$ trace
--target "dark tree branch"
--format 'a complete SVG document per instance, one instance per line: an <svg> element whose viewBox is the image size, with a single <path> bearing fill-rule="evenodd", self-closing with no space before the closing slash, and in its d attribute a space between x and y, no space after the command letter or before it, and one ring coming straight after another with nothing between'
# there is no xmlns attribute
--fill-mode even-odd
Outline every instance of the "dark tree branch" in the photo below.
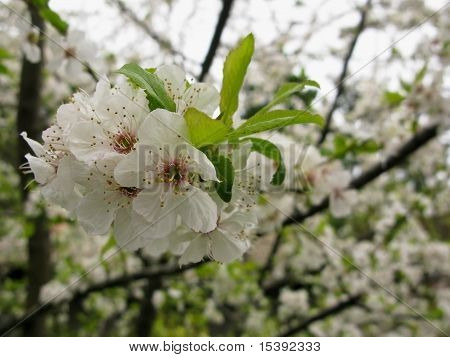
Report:
<svg viewBox="0 0 450 357"><path fill-rule="evenodd" d="M331 316L336 315L340 313L345 310L358 305L362 298L361 294L351 296L346 300L339 303L331 307L327 308L313 316L301 322L297 325L289 328L280 335L280 337L286 337L295 335L305 330L312 324L317 321L323 320Z"/></svg>
<svg viewBox="0 0 450 357"><path fill-rule="evenodd" d="M127 274L119 277L106 280L98 283L94 283L88 287L75 292L68 298L53 302L52 301L43 304L33 312L24 314L24 316L10 321L0 326L0 336L9 335L11 332L24 323L29 320L34 320L46 312L56 310L64 305L69 304L73 301L76 300L80 301L93 293L102 291L110 288L125 287L134 282L139 280L146 279L150 280L155 279L160 279L166 276L172 276L197 267L210 262L208 259L200 262L181 267L171 264L164 267L152 268L146 268L138 272L131 274Z"/></svg>
<svg viewBox="0 0 450 357"><path fill-rule="evenodd" d="M387 159L376 164L351 181L350 187L359 190L382 174L399 165L417 150L426 144L438 134L438 125L434 124L427 127L418 132L409 140L399 147L397 152L387 157ZM311 207L305 212L298 212L287 218L283 221L282 226L294 225L302 222L306 219L327 209L329 205L329 198L327 197L320 203ZM273 266L275 257L281 244L282 236L281 229L276 238L266 262L262 269L259 281L261 286Z"/></svg>
<svg viewBox="0 0 450 357"><path fill-rule="evenodd" d="M153 304L152 299L154 292L162 287L162 280L160 276L154 278L148 279L145 286L143 290L144 294L143 300L141 303L138 315L136 319L136 327L135 336L142 337L147 337L151 334L152 327L156 318L157 312Z"/></svg>
<svg viewBox="0 0 450 357"><path fill-rule="evenodd" d="M384 173L404 162L408 157L435 137L438 135L438 124L433 124L423 129L417 133L409 140L399 147L396 153L392 154L383 161L376 164L351 181L350 187L356 189L360 189ZM304 213L299 212L284 220L283 225L284 226L300 223L306 219L328 208L329 204L329 199L328 197L319 204L312 206L309 210Z"/></svg>
<svg viewBox="0 0 450 357"><path fill-rule="evenodd" d="M202 64L201 72L198 78L199 81L203 81L205 77L208 73L211 66L217 50L220 44L220 40L227 21L230 15L231 10L232 6L234 0L222 0L223 6L217 22L214 34L210 44L210 46L205 58Z"/></svg>
<svg viewBox="0 0 450 357"><path fill-rule="evenodd" d="M32 2L27 2L32 24L40 30L38 45L41 51L42 59L37 63L31 63L23 56L18 101L17 124L17 132L27 131L29 137L38 141L45 123L41 117L41 94L43 78L42 73L43 69L44 41L42 34L45 29L45 24L37 9ZM33 310L39 303L39 296L41 288L50 278L51 273L50 254L51 248L46 216L44 209L40 209L39 215L27 218L34 225L34 231L28 242L28 266L27 270L28 280L26 306L28 311ZM24 324L24 335L29 336L40 336L44 334L44 315ZM30 150L24 140L18 134L18 163L23 162L25 154ZM25 175L20 175L22 200L24 205L29 192L25 189L27 184Z"/></svg>
<svg viewBox="0 0 450 357"><path fill-rule="evenodd" d="M330 129L332 119L333 115L339 104L339 100L344 93L345 89L344 83L346 79L348 71L348 67L351 59L353 55L356 44L360 36L364 30L366 26L366 21L368 12L371 6L371 0L367 0L365 6L361 9L360 14L360 18L359 22L354 31L354 34L344 58L342 69L337 82L337 90L336 95L330 108L326 115L325 120L325 124L321 133L321 135L318 141L318 144L322 144L324 141Z"/></svg>

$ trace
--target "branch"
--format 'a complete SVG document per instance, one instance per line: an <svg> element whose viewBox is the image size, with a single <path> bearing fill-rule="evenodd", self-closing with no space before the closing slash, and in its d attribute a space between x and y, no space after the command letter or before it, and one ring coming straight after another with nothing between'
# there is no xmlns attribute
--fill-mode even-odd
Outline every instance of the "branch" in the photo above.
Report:
<svg viewBox="0 0 450 357"><path fill-rule="evenodd" d="M384 173L397 166L407 159L412 154L427 143L432 139L438 135L438 124L433 124L423 129L417 133L409 140L399 147L397 152L389 156L383 161L376 164L351 181L350 187L356 189L360 189ZM290 217L285 219L282 223L283 227L293 224L299 223L312 216L328 208L329 204L329 198L327 197L320 203L311 207L307 212L303 213L299 212Z"/></svg>
<svg viewBox="0 0 450 357"><path fill-rule="evenodd" d="M345 89L344 85L347 75L349 63L353 55L356 44L361 34L365 28L366 24L367 15L369 10L371 6L371 0L367 0L366 4L360 11L360 20L355 30L354 35L350 43L346 54L344 58L342 70L339 76L338 81L337 88L337 92L333 102L326 116L325 123L318 142L319 145L323 143L330 129L333 114L337 108L340 97L344 94Z"/></svg>
<svg viewBox="0 0 450 357"><path fill-rule="evenodd" d="M187 58L181 52L177 51L173 48L171 44L168 40L163 38L149 27L147 23L138 18L134 12L129 8L125 4L122 0L109 0L116 5L121 12L125 15L139 27L151 38L156 42L164 49L168 51L171 55L176 56L180 56L184 61Z"/></svg>
<svg viewBox="0 0 450 357"><path fill-rule="evenodd" d="M79 301L85 298L92 293L102 291L106 289L118 287L124 287L136 281L144 279L158 279L165 276L172 276L197 267L210 262L210 260L205 260L200 262L181 267L171 264L161 268L147 268L132 274L128 274L118 277L109 279L99 283L95 283L84 289L74 292L71 297L57 301L51 301L43 304L30 314L31 313L26 313L22 316L0 327L0 336L9 335L13 330L21 325L26 320L33 320L37 318L43 313L57 309L66 304L69 304L75 300Z"/></svg>
<svg viewBox="0 0 450 357"><path fill-rule="evenodd" d="M210 44L210 46L205 58L202 64L201 72L198 78L199 81L203 81L203 80L209 71L216 53L218 47L220 43L221 36L226 24L230 14L232 6L234 0L222 0L223 6L217 22L214 34Z"/></svg>
<svg viewBox="0 0 450 357"><path fill-rule="evenodd" d="M40 30L38 45L43 59L37 63L31 63L23 55L20 79L20 87L18 99L17 122L17 134L26 131L31 139L38 140L45 124L41 114L41 95L43 79L44 55L44 40L45 24L33 2L26 2L31 18L32 25ZM28 252L26 309L31 312L39 303L39 296L41 288L51 277L51 246L45 210L39 208L33 217L26 217L27 221L33 225L34 230L27 244ZM29 336L41 336L45 334L45 322L42 316L38 319L24 323L24 335ZM22 161L29 150L25 141L18 135L18 163ZM25 204L28 196L26 175L20 175L22 204Z"/></svg>
<svg viewBox="0 0 450 357"><path fill-rule="evenodd" d="M359 190L382 174L399 165L412 154L424 145L438 134L438 125L434 124L427 127L418 132L409 140L399 147L397 152L388 156L386 160L379 162L351 181L350 187ZM316 205L310 207L308 211L304 212L298 212L287 218L282 222L282 227L300 223L306 219L327 209L329 205L329 199L327 196L323 201ZM281 244L282 236L282 228L278 233L267 260L261 271L259 281L261 287L267 275L273 267L275 256Z"/></svg>
<svg viewBox="0 0 450 357"><path fill-rule="evenodd" d="M305 330L312 324L317 321L323 320L331 316L338 314L343 311L349 308L357 305L361 301L362 295L358 293L358 295L351 296L346 300L339 303L331 307L325 309L313 316L301 322L296 326L290 328L283 332L279 337L285 337L292 336L300 332Z"/></svg>

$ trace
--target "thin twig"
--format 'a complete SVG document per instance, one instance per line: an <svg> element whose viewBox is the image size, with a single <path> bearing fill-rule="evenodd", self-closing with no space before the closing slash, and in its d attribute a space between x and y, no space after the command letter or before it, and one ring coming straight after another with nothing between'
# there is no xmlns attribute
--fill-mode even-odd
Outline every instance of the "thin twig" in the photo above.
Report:
<svg viewBox="0 0 450 357"><path fill-rule="evenodd" d="M342 69L337 82L337 91L335 97L331 106L329 110L326 115L325 124L321 133L321 135L318 141L319 145L323 143L330 129L332 118L334 113L338 106L339 100L344 93L345 89L344 84L346 76L347 78L348 67L351 59L353 55L356 44L366 26L366 21L368 12L371 6L371 0L367 0L366 5L361 9L360 14L360 19L348 48L347 52L344 58Z"/></svg>
<svg viewBox="0 0 450 357"><path fill-rule="evenodd" d="M282 333L279 337L285 337L292 336L307 329L310 325L317 321L323 320L331 316L338 314L343 311L347 309L359 305L357 304L361 301L362 295L360 294L352 296L351 295L348 299L338 303L336 305L326 308L315 315L305 320L300 322L298 325L291 327Z"/></svg>
<svg viewBox="0 0 450 357"><path fill-rule="evenodd" d="M213 37L211 41L209 49L204 60L202 64L201 72L198 78L199 81L203 81L203 80L208 73L211 66L217 50L220 44L220 40L227 21L230 15L231 10L232 6L234 0L222 0L223 5L218 19Z"/></svg>

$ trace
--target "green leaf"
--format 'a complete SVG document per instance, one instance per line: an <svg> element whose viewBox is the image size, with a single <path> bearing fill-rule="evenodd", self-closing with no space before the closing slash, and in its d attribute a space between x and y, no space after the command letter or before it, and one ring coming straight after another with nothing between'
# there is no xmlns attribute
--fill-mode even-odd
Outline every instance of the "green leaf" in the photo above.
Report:
<svg viewBox="0 0 450 357"><path fill-rule="evenodd" d="M153 110L159 108L167 109L172 112L176 112L176 107L175 103L166 91L163 83L157 76L142 68L138 65L134 63L124 65L121 69L120 68L117 72L126 76L134 83L146 91L149 101L149 107Z"/></svg>
<svg viewBox="0 0 450 357"><path fill-rule="evenodd" d="M357 153L373 153L379 150L380 148L380 146L375 140L369 139L367 140L366 140L356 146L355 151Z"/></svg>
<svg viewBox="0 0 450 357"><path fill-rule="evenodd" d="M273 100L258 111L255 115L259 115L267 112L273 107L281 103L286 100L291 96L296 93L300 92L305 86L312 86L317 88L321 88L317 82L310 80L306 80L300 83L295 83L289 82L282 85L275 94Z"/></svg>
<svg viewBox="0 0 450 357"><path fill-rule="evenodd" d="M414 79L414 83L417 84L421 82L425 76L427 71L427 64L425 64L416 74Z"/></svg>
<svg viewBox="0 0 450 357"><path fill-rule="evenodd" d="M0 59L9 59L13 57L11 53L10 53L5 49L4 48L0 48Z"/></svg>
<svg viewBox="0 0 450 357"><path fill-rule="evenodd" d="M68 23L61 19L61 17L49 7L49 0L32 0L33 4L37 7L40 15L48 22L59 32L62 34L66 34L68 29Z"/></svg>
<svg viewBox="0 0 450 357"><path fill-rule="evenodd" d="M290 110L276 110L259 115L254 116L227 136L231 140L261 132L276 129L295 124L312 124L323 125L323 119L320 115L311 113L306 111Z"/></svg>
<svg viewBox="0 0 450 357"><path fill-rule="evenodd" d="M220 101L221 119L227 127L232 127L232 117L238 107L239 93L243 83L246 72L254 51L254 39L253 34L250 34L241 40L237 47L230 51L225 61L223 71L223 81L220 96L221 97Z"/></svg>
<svg viewBox="0 0 450 357"><path fill-rule="evenodd" d="M371 139L360 141L348 136L340 134L336 134L334 138L334 152L330 152L327 156L338 159L345 157L349 153L360 154L369 153L373 153L379 150L380 146L377 142Z"/></svg>
<svg viewBox="0 0 450 357"><path fill-rule="evenodd" d="M10 71L4 64L0 63L0 75L2 74L4 75L11 76L11 72Z"/></svg>
<svg viewBox="0 0 450 357"><path fill-rule="evenodd" d="M408 93L411 91L412 87L413 86L409 83L401 79L400 78L400 83L402 88Z"/></svg>
<svg viewBox="0 0 450 357"><path fill-rule="evenodd" d="M281 152L277 146L271 142L263 139L257 138L248 138L252 144L252 151L256 151L270 159L271 159L277 164L277 169L271 180L271 184L276 185L281 185L285 178L286 173L286 169L284 163Z"/></svg>
<svg viewBox="0 0 450 357"><path fill-rule="evenodd" d="M195 147L199 148L224 141L229 130L220 120L216 120L211 118L206 114L194 108L188 108L184 116L189 132L191 142Z"/></svg>
<svg viewBox="0 0 450 357"><path fill-rule="evenodd" d="M386 91L385 93L384 91L384 99L387 104L392 107L395 107L401 104L401 103L405 98L404 96L397 92Z"/></svg>
<svg viewBox="0 0 450 357"><path fill-rule="evenodd" d="M234 181L234 168L230 159L222 155L214 155L210 157L211 161L215 167L217 176L220 181L215 183L215 187L218 194L221 199L225 202L230 202L232 197L232 189Z"/></svg>
<svg viewBox="0 0 450 357"><path fill-rule="evenodd" d="M114 236L110 235L109 239L106 242L102 247L100 252L100 256L103 257L105 253L109 251L112 248L116 246L116 242Z"/></svg>

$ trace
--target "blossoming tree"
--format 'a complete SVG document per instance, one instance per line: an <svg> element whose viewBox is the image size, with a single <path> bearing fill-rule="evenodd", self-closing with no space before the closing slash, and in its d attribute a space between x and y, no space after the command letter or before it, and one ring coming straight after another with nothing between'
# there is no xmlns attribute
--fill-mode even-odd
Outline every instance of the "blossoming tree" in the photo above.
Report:
<svg viewBox="0 0 450 357"><path fill-rule="evenodd" d="M341 13L333 10L325 21L318 16L326 10L326 3L310 8L310 20L298 28L296 19L269 5L278 32L270 42L263 41L255 19L246 18L251 2L224 0L204 61L194 66L181 47L149 17L160 16L168 25L182 2L154 2L143 20L135 8L119 0L110 1L105 7L115 9L125 28L132 28L152 41L151 62L139 41L125 39L127 49L108 50L73 24L82 16L57 12L44 0L2 2L0 49L0 120L6 130L2 135L0 197L2 203L0 269L0 329L4 335L352 335L446 335L450 329L448 126L448 5L429 10L421 0L413 7L405 0L373 4L368 0ZM389 23L398 39L357 68L350 66L362 37L380 33ZM343 49L321 51L310 45L315 35L330 26L339 30L339 20L349 14L357 17L356 26L342 31ZM323 93L323 69L328 60L342 62L331 91ZM429 28L414 45L413 55L401 51L400 41L426 23ZM251 34L232 28L241 21L247 22ZM220 46L227 31L235 40L228 46ZM293 3L284 6L294 13L305 6ZM220 64L219 78L208 74L214 70L214 64ZM105 35L105 42L120 38L116 33ZM186 73L200 73L196 80ZM405 73L395 73L399 65Z"/></svg>

